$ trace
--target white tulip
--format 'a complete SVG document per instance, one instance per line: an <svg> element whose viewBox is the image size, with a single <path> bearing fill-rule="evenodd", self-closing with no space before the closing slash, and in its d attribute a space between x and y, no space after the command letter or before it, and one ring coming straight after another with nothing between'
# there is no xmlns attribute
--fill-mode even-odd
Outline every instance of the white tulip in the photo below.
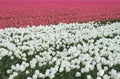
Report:
<svg viewBox="0 0 120 79"><path fill-rule="evenodd" d="M90 76L92 75L87 75L87 79L94 79Z"/></svg>
<svg viewBox="0 0 120 79"><path fill-rule="evenodd" d="M106 75L105 76L104 74L103 79L110 79L110 76Z"/></svg>
<svg viewBox="0 0 120 79"><path fill-rule="evenodd" d="M31 73L27 70L24 72L27 74Z"/></svg>
<svg viewBox="0 0 120 79"><path fill-rule="evenodd" d="M27 77L27 79L33 79L31 77Z"/></svg>
<svg viewBox="0 0 120 79"><path fill-rule="evenodd" d="M35 74L31 77L34 79L37 79L38 76Z"/></svg>
<svg viewBox="0 0 120 79"><path fill-rule="evenodd" d="M96 79L101 79L101 77L97 77Z"/></svg>
<svg viewBox="0 0 120 79"><path fill-rule="evenodd" d="M76 72L76 77L81 77L81 73L80 72Z"/></svg>
<svg viewBox="0 0 120 79"><path fill-rule="evenodd" d="M98 70L100 71L96 74L99 76L103 76L104 74L104 70Z"/></svg>
<svg viewBox="0 0 120 79"><path fill-rule="evenodd" d="M17 72L13 72L13 76L15 77L19 74Z"/></svg>
<svg viewBox="0 0 120 79"><path fill-rule="evenodd" d="M61 67L59 70L59 72L62 72L64 69Z"/></svg>

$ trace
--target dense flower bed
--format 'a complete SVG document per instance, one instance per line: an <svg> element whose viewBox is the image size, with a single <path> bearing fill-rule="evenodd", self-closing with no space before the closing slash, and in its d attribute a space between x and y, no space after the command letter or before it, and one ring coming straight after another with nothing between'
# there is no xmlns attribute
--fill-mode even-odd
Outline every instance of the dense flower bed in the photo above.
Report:
<svg viewBox="0 0 120 79"><path fill-rule="evenodd" d="M77 23L65 24L61 23L57 25L44 26L21 28L7 28L3 30L1 28L0 33L0 79L50 79L82 79L120 79L120 28L120 24L119 22L113 23L109 23L104 25L95 23L94 22L90 22L88 23L83 23L81 24Z"/></svg>
<svg viewBox="0 0 120 79"><path fill-rule="evenodd" d="M13 27L24 27L28 25L32 25L30 26L37 25L35 26L42 25L54 24L65 23L80 22L97 21L102 21L118 19L120 20L120 0L11 0L0 0L0 28Z"/></svg>

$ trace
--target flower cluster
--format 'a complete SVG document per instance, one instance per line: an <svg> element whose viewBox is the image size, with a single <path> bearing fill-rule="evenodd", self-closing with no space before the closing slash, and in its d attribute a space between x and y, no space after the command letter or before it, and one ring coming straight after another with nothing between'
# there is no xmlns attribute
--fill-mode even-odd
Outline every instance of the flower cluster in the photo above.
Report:
<svg viewBox="0 0 120 79"><path fill-rule="evenodd" d="M84 79L83 76L85 76L85 79L94 79L92 78L101 79L120 79L120 70L119 72L120 66L120 35L120 24L119 22L102 25L92 22L88 22L90 23L73 23L67 24L61 23L57 25L43 26L39 25L41 26L35 27L36 26L24 28L7 28L3 30L1 28L0 33L0 64L0 73L2 69L2 64L4 64L7 76L8 79L16 79L20 76L24 74L24 79L34 79L43 78L41 79L48 78L52 79L61 75L59 74L72 73L75 77L79 77ZM11 62L10 65L7 65L7 61ZM4 61L2 60L7 59ZM91 74L94 73L95 71L95 74Z"/></svg>

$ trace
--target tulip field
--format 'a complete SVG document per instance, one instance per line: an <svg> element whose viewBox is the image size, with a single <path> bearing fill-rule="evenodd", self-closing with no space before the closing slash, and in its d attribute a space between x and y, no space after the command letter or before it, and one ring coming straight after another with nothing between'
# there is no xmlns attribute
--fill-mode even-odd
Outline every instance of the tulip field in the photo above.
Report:
<svg viewBox="0 0 120 79"><path fill-rule="evenodd" d="M120 79L120 0L58 0L4 0L0 0L0 79Z"/></svg>
<svg viewBox="0 0 120 79"><path fill-rule="evenodd" d="M27 26L27 28L11 28L1 29L0 32L0 79L120 79L120 24L119 22L103 24L102 25L94 22L91 22L87 23L71 23L69 24L61 23L57 25L43 26L42 25L35 27L36 26L31 27Z"/></svg>
<svg viewBox="0 0 120 79"><path fill-rule="evenodd" d="M109 20L120 19L120 0L59 0L61 1L57 0L0 0L0 28L11 27L25 27L28 25L32 26L35 25L47 25L52 24L67 23L80 22L97 21L104 21Z"/></svg>

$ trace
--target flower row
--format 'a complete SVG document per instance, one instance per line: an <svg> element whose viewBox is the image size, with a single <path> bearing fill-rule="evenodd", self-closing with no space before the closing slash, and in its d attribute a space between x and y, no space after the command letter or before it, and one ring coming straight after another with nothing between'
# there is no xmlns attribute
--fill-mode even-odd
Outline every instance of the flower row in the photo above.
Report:
<svg viewBox="0 0 120 79"><path fill-rule="evenodd" d="M87 23L75 23L65 24L61 23L57 25L43 26L34 27L20 28L7 28L3 30L1 28L0 33L0 64L0 72L2 72L2 68L6 70L7 71L3 71L3 76L9 79L15 79L19 78L26 79L37 79L42 78L42 79L46 78L55 79L65 79L67 78L63 76L68 73L67 79L68 78L69 79L72 77L76 78L89 79L120 79L120 49L120 23L118 22L114 23L110 23L103 25L97 23L91 22ZM70 74L74 75L73 76L69 75Z"/></svg>

